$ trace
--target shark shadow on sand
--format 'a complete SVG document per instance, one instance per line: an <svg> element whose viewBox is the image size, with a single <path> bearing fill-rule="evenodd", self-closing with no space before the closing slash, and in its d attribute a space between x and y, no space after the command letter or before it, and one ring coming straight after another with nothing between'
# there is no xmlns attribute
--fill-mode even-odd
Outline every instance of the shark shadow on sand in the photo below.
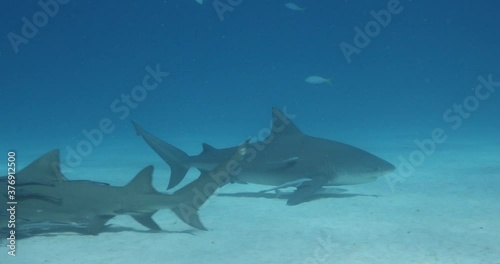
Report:
<svg viewBox="0 0 500 264"><path fill-rule="evenodd" d="M88 227L84 224L72 223L62 223L40 222L39 223L27 224L22 225L21 228L16 230L16 240L29 238L34 236L49 237L65 235L72 236L86 234L88 233L84 230ZM195 235L195 229L191 229L179 231L161 230L143 230L130 227L106 224L100 231L100 233L116 233L125 232L148 233L182 234ZM8 232L3 232L0 228L0 233L4 237L8 237Z"/></svg>
<svg viewBox="0 0 500 264"><path fill-rule="evenodd" d="M226 197L249 198L261 198L274 200L278 199L283 200L288 200L293 194L293 192L287 191L282 191L274 193L265 192L264 190L259 192L247 192L225 193L219 193L215 196L222 197ZM372 197L379 197L379 195L360 194L354 193L343 193L348 190L342 189L329 190L334 188L329 188L311 195L304 199L303 203L324 199L341 198L348 198L361 196Z"/></svg>

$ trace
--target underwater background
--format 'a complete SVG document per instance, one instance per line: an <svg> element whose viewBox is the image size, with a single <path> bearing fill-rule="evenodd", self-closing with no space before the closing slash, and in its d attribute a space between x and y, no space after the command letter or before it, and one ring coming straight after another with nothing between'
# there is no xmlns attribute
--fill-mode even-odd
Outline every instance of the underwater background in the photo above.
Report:
<svg viewBox="0 0 500 264"><path fill-rule="evenodd" d="M61 1L34 30L24 30L26 19L33 22L35 13L45 10L39 2L6 0L0 10L0 81L2 120L0 153L15 152L20 169L51 149L61 149L62 172L70 179L86 179L124 185L141 169L150 164L155 165L154 186L163 192L168 182L169 168L136 134L131 124L133 119L163 139L192 155L199 153L204 142L217 147L236 146L249 137L257 140L261 129L270 126L272 106L294 115L293 121L305 134L341 141L364 149L393 163L398 169L393 175L368 184L346 187L349 191L378 197L362 196L341 199L324 199L289 208L283 200L233 197L212 197L200 214L209 231L190 234L147 234L130 230L93 236L67 235L37 236L18 240L18 257L0 254L1 263L129 263L141 261L160 263L499 263L500 203L500 96L500 37L498 33L500 5L497 1L343 0L294 1L294 5L286 5L288 1L206 0L201 4L191 0L139 1ZM437 128L447 135L410 174L398 167L420 148L415 142L431 138ZM185 230L185 226L168 212L160 212L156 219L165 230ZM86 136L104 121L112 124L113 130L94 143ZM151 90L136 88L153 71L164 73L156 78L157 86ZM324 258L314 258L315 250L323 244L320 240L332 240L335 245ZM266 187L230 185L219 192L257 191ZM143 228L126 217L118 217L112 224ZM330 79L332 83L311 84L304 79L315 75ZM377 14L392 9L383 26ZM91 149L79 150L82 141L91 142ZM198 171L192 170L184 184L197 177ZM6 172L6 157L0 168Z"/></svg>

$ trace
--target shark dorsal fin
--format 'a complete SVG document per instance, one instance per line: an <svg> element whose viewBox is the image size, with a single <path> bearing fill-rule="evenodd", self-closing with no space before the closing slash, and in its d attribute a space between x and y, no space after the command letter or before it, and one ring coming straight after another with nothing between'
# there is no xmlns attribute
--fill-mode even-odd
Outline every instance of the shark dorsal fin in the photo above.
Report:
<svg viewBox="0 0 500 264"><path fill-rule="evenodd" d="M217 150L216 148L206 143L202 143L203 152L208 152L212 151Z"/></svg>
<svg viewBox="0 0 500 264"><path fill-rule="evenodd" d="M67 180L61 172L60 169L59 150L55 149L46 153L23 169L18 173L18 184L43 183L50 183L56 181L65 181Z"/></svg>
<svg viewBox="0 0 500 264"><path fill-rule="evenodd" d="M288 116L281 111L275 107L273 107L272 112L272 130L276 133L282 135L301 135L303 134L289 118Z"/></svg>
<svg viewBox="0 0 500 264"><path fill-rule="evenodd" d="M138 192L143 193L151 193L156 192L152 185L152 175L154 168L152 165L150 165L139 172L125 187L128 188L133 189Z"/></svg>

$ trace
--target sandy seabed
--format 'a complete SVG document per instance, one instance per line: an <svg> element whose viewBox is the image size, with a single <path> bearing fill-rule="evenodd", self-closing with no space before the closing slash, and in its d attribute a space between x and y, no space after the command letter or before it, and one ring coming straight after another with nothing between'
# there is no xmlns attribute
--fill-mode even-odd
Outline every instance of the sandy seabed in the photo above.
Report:
<svg viewBox="0 0 500 264"><path fill-rule="evenodd" d="M16 258L9 256L5 248L0 256L0 263L59 263L63 264L90 263L124 264L151 263L221 263L295 263L299 264L322 263L419 263L449 263L500 264L500 194L500 154L494 144L473 142L447 144L426 159L424 164L416 168L414 173L403 182L396 184L392 190L384 178L369 184L341 187L348 190L341 195L316 200L296 206L285 206L286 200L272 197L229 197L224 195L243 192L255 192L268 187L255 185L230 185L223 188L202 207L200 216L208 231L192 230L168 210L159 211L154 218L166 232L150 233L128 216L121 216L111 219L109 231L95 236L61 233L33 237L17 240ZM397 165L399 155L408 154L413 146L401 147L396 141L386 145L379 141L376 153ZM157 168L155 178L168 173L168 169L149 151L143 159L153 159ZM125 174L130 178L141 168L132 168L113 169L112 173ZM95 176L95 171L90 167L82 170L80 176L86 172ZM160 190L164 182L154 184ZM189 177L193 177L197 172L191 172ZM99 173L106 173L106 169L101 169Z"/></svg>

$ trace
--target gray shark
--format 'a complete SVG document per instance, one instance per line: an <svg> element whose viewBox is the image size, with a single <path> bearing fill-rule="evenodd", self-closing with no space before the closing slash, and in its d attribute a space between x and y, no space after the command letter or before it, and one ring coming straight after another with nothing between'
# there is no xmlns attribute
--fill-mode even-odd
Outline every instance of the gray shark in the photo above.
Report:
<svg viewBox="0 0 500 264"><path fill-rule="evenodd" d="M199 219L198 210L218 188L227 183L211 175L225 174L229 163L234 170L234 163L242 161L247 144L245 143L232 154L226 161L221 163L211 171L202 171L200 177L172 194L161 193L155 190L152 185L153 166L148 166L138 173L127 185L120 187L92 181L80 180L67 180L59 169L59 150L54 150L44 155L19 172L16 176L19 183L15 185L16 189L15 199L18 203L14 205L8 205L9 195L0 195L0 207L2 212L9 212L9 208L15 207L15 226L9 225L9 217L2 217L1 228L9 227L18 229L42 226L49 228L58 225L74 226L88 234L97 234L102 231L107 221L118 215L129 215L144 226L152 230L162 230L152 217L160 209L171 209L184 223L201 230L207 230ZM7 177L0 177L0 182L7 182Z"/></svg>
<svg viewBox="0 0 500 264"><path fill-rule="evenodd" d="M289 187L297 187L296 191L287 201L287 205L295 205L305 201L324 186L333 186L359 184L370 182L396 169L392 164L368 152L353 146L337 141L310 136L305 134L282 112L276 108L272 109L272 128L268 137L262 141L251 143L245 158L247 162L242 166L243 170L233 181L275 186L272 190ZM133 122L136 131L157 154L168 163L171 169L171 174L168 189L175 187L184 177L189 167L195 167L202 170L208 170L216 166L234 152L235 147L217 149L207 144L203 144L203 151L198 155L190 156L181 150L151 134Z"/></svg>

